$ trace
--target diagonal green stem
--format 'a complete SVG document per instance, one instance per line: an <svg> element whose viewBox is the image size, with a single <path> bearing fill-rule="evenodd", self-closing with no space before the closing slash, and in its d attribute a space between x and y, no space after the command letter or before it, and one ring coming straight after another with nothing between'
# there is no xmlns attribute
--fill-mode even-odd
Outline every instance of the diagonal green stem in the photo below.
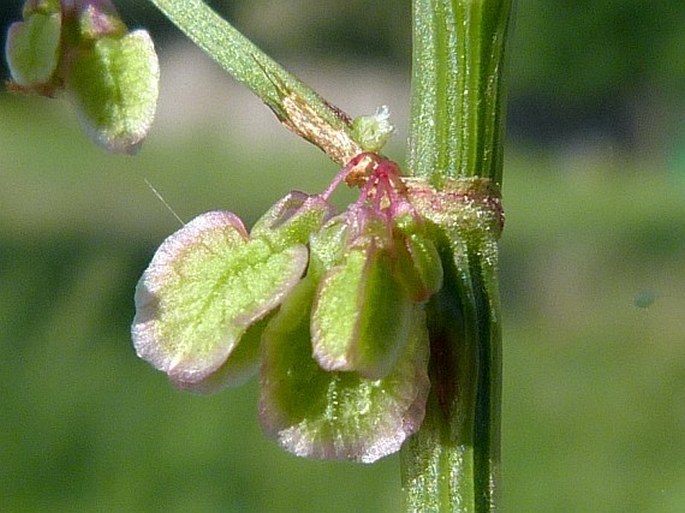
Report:
<svg viewBox="0 0 685 513"><path fill-rule="evenodd" d="M278 110L281 102L281 95L276 81L279 81L292 90L298 93L323 116L327 117L329 122L336 124L342 123L333 110L311 89L285 70L201 0L149 0L154 4L195 43L235 78L244 84L269 106Z"/></svg>
<svg viewBox="0 0 685 513"><path fill-rule="evenodd" d="M312 89L285 70L201 0L149 0L155 5L194 42L235 78L253 91L264 103L268 105L285 125L299 135L320 147L334 160L342 164L362 149L354 141L350 118L321 97ZM340 145L341 138L347 146L340 151L331 140Z"/></svg>

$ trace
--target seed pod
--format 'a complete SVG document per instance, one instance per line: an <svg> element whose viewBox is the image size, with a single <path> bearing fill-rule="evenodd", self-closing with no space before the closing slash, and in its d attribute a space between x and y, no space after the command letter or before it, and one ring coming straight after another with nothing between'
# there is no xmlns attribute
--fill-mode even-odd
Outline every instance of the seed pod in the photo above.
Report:
<svg viewBox="0 0 685 513"><path fill-rule="evenodd" d="M40 2L32 1L26 2L23 12L24 21L14 23L9 27L5 49L6 57L14 85L19 89L37 92L48 95L54 94L56 78L55 76L61 53L60 43L62 24L61 6L59 0L46 0Z"/></svg>
<svg viewBox="0 0 685 513"><path fill-rule="evenodd" d="M318 274L307 274L284 303L266 329L263 336L261 377L260 420L263 430L285 449L298 456L322 459L342 459L370 463L397 451L408 437L417 431L424 418L426 401L430 385L427 373L428 347L428 336L423 308L419 305L413 305L408 324L408 341L392 369L384 378L377 380L366 379L356 372L331 372L323 370L311 356L310 314L317 286Z"/></svg>
<svg viewBox="0 0 685 513"><path fill-rule="evenodd" d="M311 327L314 356L323 369L331 371L354 371L369 379L380 379L390 372L398 356L405 348L408 338L408 327L411 308L411 302L404 288L393 274L393 258L389 252L372 243L364 247L355 247L349 251L342 262L327 272L318 287L312 314Z"/></svg>
<svg viewBox="0 0 685 513"><path fill-rule="evenodd" d="M279 305L300 279L307 265L308 251L302 243L275 249L263 239L250 239L239 219L229 212L210 212L197 217L163 242L136 288L136 314L132 329L134 345L139 356L169 375L170 379L184 389L205 381L225 364L248 328Z"/></svg>
<svg viewBox="0 0 685 513"><path fill-rule="evenodd" d="M119 38L102 37L92 44L72 50L65 80L68 93L84 127L96 143L114 153L135 153L148 133L154 117L158 95L159 65L152 40L146 31L138 30Z"/></svg>

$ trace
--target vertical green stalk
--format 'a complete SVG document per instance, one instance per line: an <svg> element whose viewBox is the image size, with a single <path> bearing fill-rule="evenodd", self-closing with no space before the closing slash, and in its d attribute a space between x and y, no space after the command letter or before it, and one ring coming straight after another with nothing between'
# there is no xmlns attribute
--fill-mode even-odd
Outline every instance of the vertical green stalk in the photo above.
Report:
<svg viewBox="0 0 685 513"><path fill-rule="evenodd" d="M411 131L409 153L410 169L413 175L429 178L431 182L438 183L445 178L481 176L500 183L502 176L503 103L502 98L503 60L512 0L414 0L414 26Z"/></svg>
<svg viewBox="0 0 685 513"><path fill-rule="evenodd" d="M496 511L500 452L501 340L496 268L497 256L496 236L485 225L476 223L473 230L455 228L442 243L442 258L446 273L443 289L431 299L428 309L431 351L430 373L432 387L425 420L419 432L403 447L401 457L405 510L418 513L491 513ZM409 161L412 175L426 179L442 190L457 179L486 178L499 185L502 179L503 98L502 89L504 52L512 0L414 0L414 50L411 127Z"/></svg>

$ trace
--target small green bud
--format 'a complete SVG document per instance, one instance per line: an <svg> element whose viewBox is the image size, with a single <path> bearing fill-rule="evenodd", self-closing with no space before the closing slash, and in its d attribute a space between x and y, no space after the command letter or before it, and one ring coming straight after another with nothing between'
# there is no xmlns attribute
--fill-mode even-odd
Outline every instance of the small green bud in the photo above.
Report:
<svg viewBox="0 0 685 513"><path fill-rule="evenodd" d="M352 133L354 140L358 142L365 152L379 152L385 145L394 131L394 126L389 122L390 114L387 106L380 106L374 115L370 115L360 116L354 119L352 125Z"/></svg>

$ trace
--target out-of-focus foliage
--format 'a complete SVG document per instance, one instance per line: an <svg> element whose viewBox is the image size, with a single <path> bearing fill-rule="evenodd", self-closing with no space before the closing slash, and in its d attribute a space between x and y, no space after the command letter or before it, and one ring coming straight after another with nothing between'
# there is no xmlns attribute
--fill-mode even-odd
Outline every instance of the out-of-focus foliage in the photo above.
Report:
<svg viewBox="0 0 685 513"><path fill-rule="evenodd" d="M510 79L511 117L515 135L521 133L539 141L559 141L570 136L586 141L606 139L642 150L649 146L669 144L669 130L682 120L682 111L685 107L685 60L682 55L685 44L685 3L667 0L573 1L526 0L518 2L511 48Z"/></svg>
<svg viewBox="0 0 685 513"><path fill-rule="evenodd" d="M623 0L619 1L563 0L552 2L545 0L525 0L517 5L514 44L511 50L513 72L510 84L514 94L529 91L536 91L549 96L554 96L561 102L573 102L574 98L605 98L610 94L626 94L638 92L627 90L641 87L658 87L665 93L682 93L685 76L685 60L682 55L685 44L685 3L668 0Z"/></svg>

